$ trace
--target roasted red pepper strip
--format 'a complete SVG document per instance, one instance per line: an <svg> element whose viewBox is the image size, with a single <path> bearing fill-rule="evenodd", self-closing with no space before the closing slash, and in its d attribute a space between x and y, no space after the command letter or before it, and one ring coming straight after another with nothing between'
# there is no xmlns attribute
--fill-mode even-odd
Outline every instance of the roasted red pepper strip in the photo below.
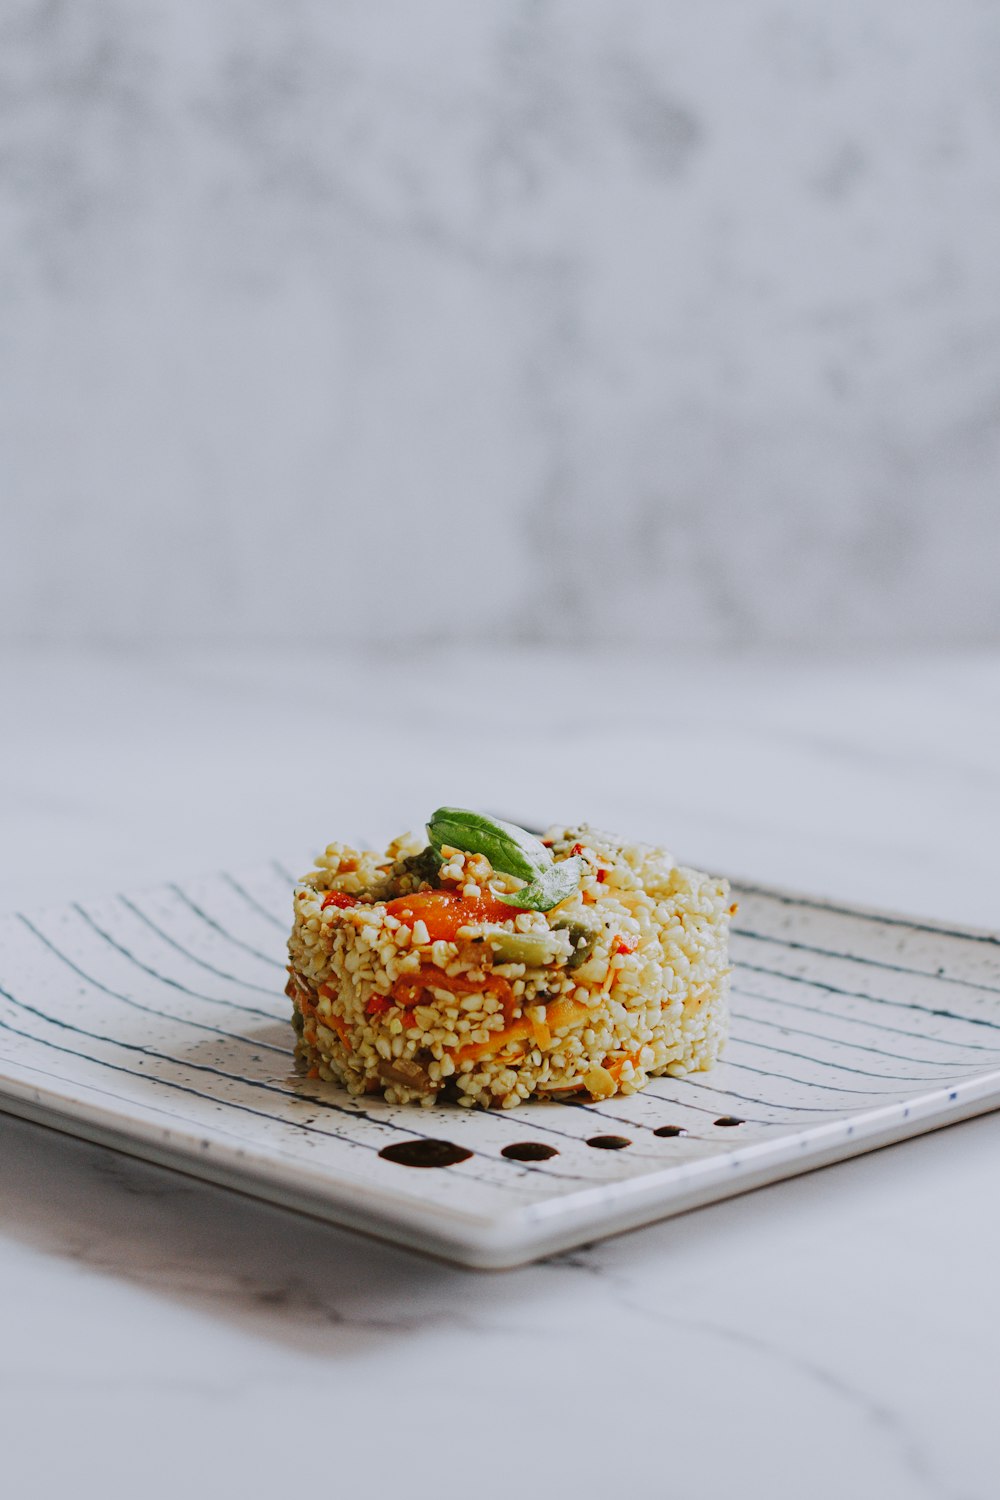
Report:
<svg viewBox="0 0 1000 1500"><path fill-rule="evenodd" d="M461 927L474 924L506 922L512 919L518 908L499 901L489 892L477 897L466 897L450 891L429 891L398 898L386 903L386 912L411 927L420 919L425 923L431 943L438 940L453 940Z"/></svg>

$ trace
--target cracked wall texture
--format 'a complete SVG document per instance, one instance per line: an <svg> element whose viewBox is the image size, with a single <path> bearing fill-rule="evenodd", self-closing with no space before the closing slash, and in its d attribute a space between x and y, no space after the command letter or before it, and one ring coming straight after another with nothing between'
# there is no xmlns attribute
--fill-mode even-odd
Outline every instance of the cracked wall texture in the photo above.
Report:
<svg viewBox="0 0 1000 1500"><path fill-rule="evenodd" d="M470 639L658 645L955 643L1000 639L1000 9L974 0L807 1L755 0L524 3L378 0L8 0L0 6L0 625L6 638L140 642L305 638L362 644Z"/></svg>

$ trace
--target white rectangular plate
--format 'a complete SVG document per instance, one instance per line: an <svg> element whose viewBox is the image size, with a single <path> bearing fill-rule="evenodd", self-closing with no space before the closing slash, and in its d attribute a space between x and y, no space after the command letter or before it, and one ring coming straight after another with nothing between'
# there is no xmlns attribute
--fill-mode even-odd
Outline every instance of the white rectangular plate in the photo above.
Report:
<svg viewBox="0 0 1000 1500"><path fill-rule="evenodd" d="M508 1267L1000 1107L1000 936L845 907L749 885L735 887L733 1027L724 1062L709 1074L656 1080L640 1095L596 1105L544 1103L498 1113L394 1107L294 1075L288 1001L282 996L285 935L290 921L291 875L275 861L253 867L98 902L4 918L0 924L0 1109L321 1217L477 1267ZM451 1141L473 1153L458 1165L422 1171L379 1156L385 1146L422 1137ZM508 1159L503 1148L526 1141L554 1147L558 1154L537 1163ZM608 1135L629 1141L618 1150L587 1143Z"/></svg>

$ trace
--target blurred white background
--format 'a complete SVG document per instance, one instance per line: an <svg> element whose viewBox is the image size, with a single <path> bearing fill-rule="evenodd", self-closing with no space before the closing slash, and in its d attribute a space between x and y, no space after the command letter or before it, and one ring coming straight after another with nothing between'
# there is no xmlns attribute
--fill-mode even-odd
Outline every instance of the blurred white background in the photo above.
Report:
<svg viewBox="0 0 1000 1500"><path fill-rule="evenodd" d="M0 7L0 461L6 543L0 552L0 619L5 638L40 643L483 642L879 645L985 642L1000 637L1000 7L977 0L799 1L770 0L356 3L289 0L7 0Z"/></svg>

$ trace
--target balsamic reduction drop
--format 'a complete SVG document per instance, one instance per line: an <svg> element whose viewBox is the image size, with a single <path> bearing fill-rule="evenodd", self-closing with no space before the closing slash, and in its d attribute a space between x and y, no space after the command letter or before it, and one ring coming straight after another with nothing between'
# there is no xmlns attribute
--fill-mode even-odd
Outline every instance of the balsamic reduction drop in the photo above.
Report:
<svg viewBox="0 0 1000 1500"><path fill-rule="evenodd" d="M386 1146L379 1153L380 1157L393 1162L413 1167L428 1168L447 1167L469 1159L474 1153L449 1141L434 1139L416 1139Z"/></svg>
<svg viewBox="0 0 1000 1500"><path fill-rule="evenodd" d="M631 1145L630 1139L622 1136L614 1135L598 1135L588 1139L586 1144L592 1148L607 1150L621 1150Z"/></svg>
<svg viewBox="0 0 1000 1500"><path fill-rule="evenodd" d="M689 1133L685 1128L674 1125L665 1125L654 1130L653 1135L660 1137L678 1137L685 1136Z"/></svg>
<svg viewBox="0 0 1000 1500"><path fill-rule="evenodd" d="M557 1149L541 1142L528 1141L510 1144L502 1148L501 1154L508 1159L520 1161L537 1161L546 1160L558 1154Z"/></svg>
<svg viewBox="0 0 1000 1500"><path fill-rule="evenodd" d="M715 1125L721 1127L738 1127L745 1123L741 1118L730 1115L725 1115L718 1118L714 1121Z"/></svg>

